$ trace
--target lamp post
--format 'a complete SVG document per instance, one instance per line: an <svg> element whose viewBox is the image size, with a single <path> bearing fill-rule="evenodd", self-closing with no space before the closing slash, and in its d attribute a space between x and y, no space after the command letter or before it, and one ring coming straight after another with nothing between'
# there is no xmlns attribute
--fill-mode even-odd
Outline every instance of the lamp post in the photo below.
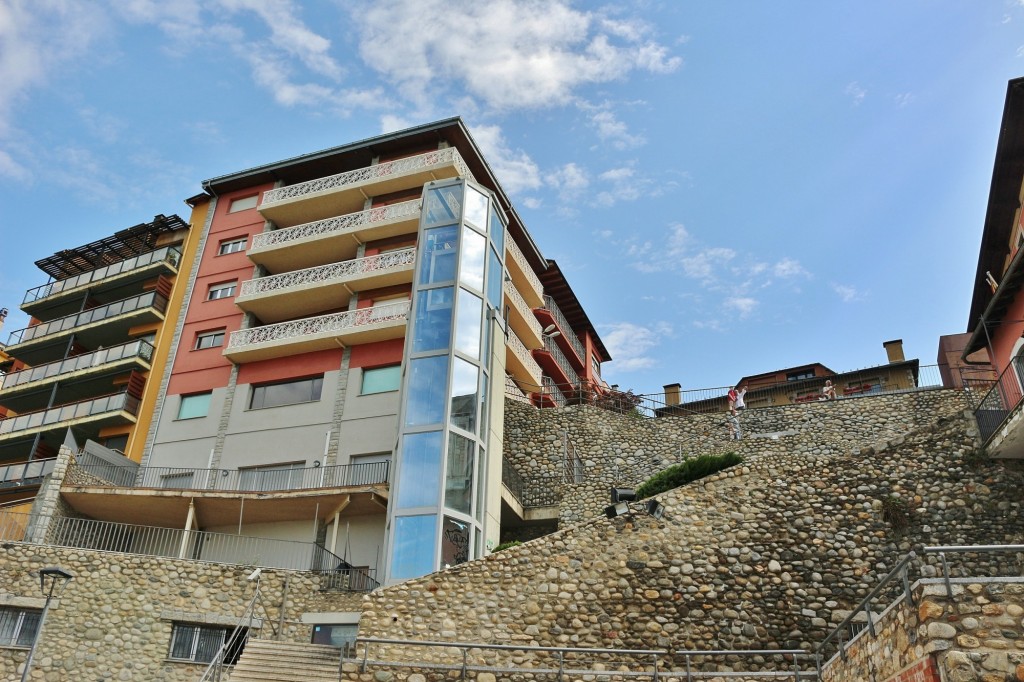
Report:
<svg viewBox="0 0 1024 682"><path fill-rule="evenodd" d="M39 570L40 586L41 592L45 595L46 599L32 643L29 653L24 665L21 682L26 682L50 605L53 597L60 597L68 583L75 576L60 567L48 567Z"/></svg>

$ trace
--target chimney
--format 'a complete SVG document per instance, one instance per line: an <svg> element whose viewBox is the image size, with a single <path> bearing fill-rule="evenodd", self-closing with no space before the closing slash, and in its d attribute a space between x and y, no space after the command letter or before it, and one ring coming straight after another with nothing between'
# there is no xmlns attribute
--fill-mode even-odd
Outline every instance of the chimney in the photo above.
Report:
<svg viewBox="0 0 1024 682"><path fill-rule="evenodd" d="M901 338L894 340L883 342L883 346L886 351L889 363L901 362L905 360L903 349L903 343Z"/></svg>
<svg viewBox="0 0 1024 682"><path fill-rule="evenodd" d="M0 330L2 330L5 321L9 313L8 309L5 307L0 309Z"/></svg>
<svg viewBox="0 0 1024 682"><path fill-rule="evenodd" d="M681 386L678 382L673 384L664 385L665 405L679 405L681 401Z"/></svg>

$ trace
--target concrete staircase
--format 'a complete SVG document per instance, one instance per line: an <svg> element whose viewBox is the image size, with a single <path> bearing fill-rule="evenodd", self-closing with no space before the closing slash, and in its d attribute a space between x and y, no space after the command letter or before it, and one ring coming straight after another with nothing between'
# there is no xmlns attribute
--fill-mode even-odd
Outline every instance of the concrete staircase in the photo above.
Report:
<svg viewBox="0 0 1024 682"><path fill-rule="evenodd" d="M250 639L230 676L230 682L339 682L340 650L332 646L256 639Z"/></svg>

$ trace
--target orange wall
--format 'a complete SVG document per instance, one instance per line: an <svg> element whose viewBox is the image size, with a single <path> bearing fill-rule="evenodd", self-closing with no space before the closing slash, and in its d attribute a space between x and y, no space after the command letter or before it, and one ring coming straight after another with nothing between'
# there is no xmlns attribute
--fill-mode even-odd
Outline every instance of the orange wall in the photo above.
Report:
<svg viewBox="0 0 1024 682"><path fill-rule="evenodd" d="M404 339L396 339L370 344L355 346L351 350L350 363L350 368L375 367L401 363L404 345Z"/></svg>
<svg viewBox="0 0 1024 682"><path fill-rule="evenodd" d="M989 321L989 333L991 337L994 357L993 361L998 372L1002 373L1009 364L1014 345L1024 331L1024 314L1024 288L1017 291L1014 299L1002 317L1003 322L995 326L991 326L993 321Z"/></svg>

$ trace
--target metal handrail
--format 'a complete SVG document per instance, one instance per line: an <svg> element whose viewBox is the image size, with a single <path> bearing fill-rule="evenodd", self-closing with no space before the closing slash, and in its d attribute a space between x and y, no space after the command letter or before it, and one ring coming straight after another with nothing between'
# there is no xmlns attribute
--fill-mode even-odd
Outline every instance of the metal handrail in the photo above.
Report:
<svg viewBox="0 0 1024 682"><path fill-rule="evenodd" d="M180 262L182 251L181 246L169 246L134 256L69 278L57 280L34 288L27 291L23 301L23 305L29 304L36 301L79 286L114 276L133 269L141 268L156 262L169 262L173 268Z"/></svg>
<svg viewBox="0 0 1024 682"><path fill-rule="evenodd" d="M139 397L123 392L83 401L56 406L48 409L20 414L16 416L0 419L0 435L43 426L48 426L65 421L109 412L124 411L136 416L139 405Z"/></svg>
<svg viewBox="0 0 1024 682"><path fill-rule="evenodd" d="M243 636L242 647L251 638L257 603L263 608L264 622L270 622L272 628L274 627L261 597L259 577L257 574L254 594L242 614L236 622L232 631L205 670L198 682L219 682L222 678L225 666L225 661L231 650L238 647L239 638Z"/></svg>
<svg viewBox="0 0 1024 682"><path fill-rule="evenodd" d="M1024 365L1015 357L999 376L980 400L974 411L974 415L977 421L982 442L986 443L991 437L1024 400L1021 384L1024 376Z"/></svg>
<svg viewBox="0 0 1024 682"><path fill-rule="evenodd" d="M139 357L148 362L152 359L154 348L149 342L137 340L123 344L45 364L39 365L10 373L0 378L0 390L12 388L22 384L45 379L90 367L94 367L132 357Z"/></svg>
<svg viewBox="0 0 1024 682"><path fill-rule="evenodd" d="M544 336L544 350L550 353L569 381L569 385L578 385L580 381L578 374L569 361L562 352L557 343L549 336Z"/></svg>
<svg viewBox="0 0 1024 682"><path fill-rule="evenodd" d="M573 329L558 306L553 297L545 294L544 299L545 307L550 313L558 326L562 336L568 341L574 350L581 365L585 367L586 359L586 353L583 344L576 335Z"/></svg>
<svg viewBox="0 0 1024 682"><path fill-rule="evenodd" d="M11 332L7 345L12 346L45 336L51 333L59 333L119 315L153 307L162 313L166 309L167 298L155 291L151 291L87 310L81 312Z"/></svg>

